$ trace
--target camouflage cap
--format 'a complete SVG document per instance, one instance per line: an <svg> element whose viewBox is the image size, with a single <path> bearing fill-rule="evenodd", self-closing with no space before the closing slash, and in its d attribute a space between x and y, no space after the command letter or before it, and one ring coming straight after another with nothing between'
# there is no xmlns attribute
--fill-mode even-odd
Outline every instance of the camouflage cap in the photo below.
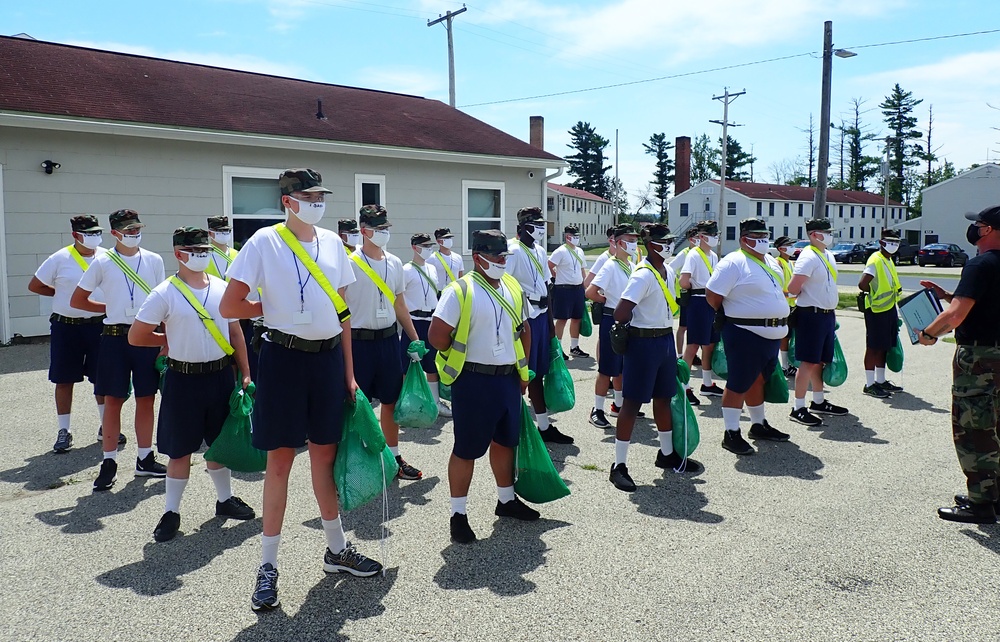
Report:
<svg viewBox="0 0 1000 642"><path fill-rule="evenodd" d="M434 242L430 235L423 232L412 234L411 239L411 245L419 245L430 244Z"/></svg>
<svg viewBox="0 0 1000 642"><path fill-rule="evenodd" d="M606 235L608 238L612 238L615 234L615 233L619 226L611 226L606 229Z"/></svg>
<svg viewBox="0 0 1000 642"><path fill-rule="evenodd" d="M684 234L684 238L688 240L694 239L699 233L697 225L695 225L688 228Z"/></svg>
<svg viewBox="0 0 1000 642"><path fill-rule="evenodd" d="M647 225L642 231L641 236L644 245L650 242L661 243L668 243L675 238L671 233L667 225L660 223Z"/></svg>
<svg viewBox="0 0 1000 642"><path fill-rule="evenodd" d="M701 235L714 236L718 235L718 225L716 221L712 220L706 220L697 224L697 234Z"/></svg>
<svg viewBox="0 0 1000 642"><path fill-rule="evenodd" d="M362 226L373 228L388 225L387 218L387 211L383 206L375 204L370 204L362 207L359 212L359 219Z"/></svg>
<svg viewBox="0 0 1000 642"><path fill-rule="evenodd" d="M174 230L172 238L172 243L174 247L178 247L209 250L212 247L206 230L193 227L179 227Z"/></svg>
<svg viewBox="0 0 1000 642"><path fill-rule="evenodd" d="M80 233L89 232L100 232L104 230L99 225L97 217L92 215L78 215L80 216L75 216L70 219L72 231Z"/></svg>
<svg viewBox="0 0 1000 642"><path fill-rule="evenodd" d="M818 231L827 231L832 230L832 225L828 218L815 218L807 221L805 225L807 232Z"/></svg>
<svg viewBox="0 0 1000 642"><path fill-rule="evenodd" d="M568 225L564 227L564 234L579 234L579 227L575 225Z"/></svg>
<svg viewBox="0 0 1000 642"><path fill-rule="evenodd" d="M304 168L296 168L285 170L279 177L279 185L282 195L289 195L295 192L309 192L332 193L331 190L321 186L322 179L320 174L312 169Z"/></svg>
<svg viewBox="0 0 1000 642"><path fill-rule="evenodd" d="M881 240L892 241L900 241L901 239L900 235L898 230L888 229L882 229L881 232Z"/></svg>
<svg viewBox="0 0 1000 642"><path fill-rule="evenodd" d="M741 221L740 224L740 234L743 235L753 233L768 232L767 226L764 220L760 218L749 218Z"/></svg>
<svg viewBox="0 0 1000 642"><path fill-rule="evenodd" d="M781 236L774 240L773 245L777 248L786 246L790 246L796 242L795 240L790 237L786 236Z"/></svg>
<svg viewBox="0 0 1000 642"><path fill-rule="evenodd" d="M232 230L228 216L223 215L208 217L207 222L209 231L222 231L224 232Z"/></svg>
<svg viewBox="0 0 1000 642"><path fill-rule="evenodd" d="M616 238L626 235L634 235L638 234L638 233L632 224L621 224L613 228L613 236Z"/></svg>
<svg viewBox="0 0 1000 642"><path fill-rule="evenodd" d="M544 215L539 207L525 207L518 210L517 215L517 223L519 224L539 222L544 222Z"/></svg>
<svg viewBox="0 0 1000 642"><path fill-rule="evenodd" d="M358 233L360 230L357 221L353 219L342 219L338 221L338 233L342 233L346 234L351 233Z"/></svg>
<svg viewBox="0 0 1000 642"><path fill-rule="evenodd" d="M434 233L435 239L452 238L455 236L448 227L436 229Z"/></svg>
<svg viewBox="0 0 1000 642"><path fill-rule="evenodd" d="M473 253L483 253L500 256L508 254L508 250L507 239L500 230L490 229L485 230L477 230L473 231L472 246Z"/></svg>
<svg viewBox="0 0 1000 642"><path fill-rule="evenodd" d="M109 215L110 229L120 231L132 228L144 227L144 224L140 222L139 216L136 211L129 209L121 209L114 212Z"/></svg>

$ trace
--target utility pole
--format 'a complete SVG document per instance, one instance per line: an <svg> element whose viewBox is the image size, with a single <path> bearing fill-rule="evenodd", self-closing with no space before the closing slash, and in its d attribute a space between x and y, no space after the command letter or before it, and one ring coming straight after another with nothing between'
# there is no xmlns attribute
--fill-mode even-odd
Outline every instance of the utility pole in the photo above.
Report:
<svg viewBox="0 0 1000 642"><path fill-rule="evenodd" d="M813 218L819 219L826 218L826 202L828 178L829 157L830 119L832 83L832 60L833 52L832 29L832 21L825 21L824 26L824 40L822 66L821 120L819 128L820 139L819 146L819 156L817 166L817 181L814 198Z"/></svg>
<svg viewBox="0 0 1000 642"><path fill-rule="evenodd" d="M890 145L892 138L887 136L886 141L885 159L882 164L884 198L883 217L882 229L886 229L888 225L889 189L890 173L889 161Z"/></svg>
<svg viewBox="0 0 1000 642"><path fill-rule="evenodd" d="M442 22L445 26L447 34L449 72L449 103L452 108L456 107L455 75L454 56L454 50L452 30L452 22L455 16L456 16L468 10L463 3L463 7L455 12L449 11L435 20L428 21L428 28Z"/></svg>
<svg viewBox="0 0 1000 642"><path fill-rule="evenodd" d="M713 96L713 100L723 100L724 112L722 121L716 120L709 120L713 123L722 125L722 146L720 168L720 189L718 217L718 224L721 228L724 220L722 214L725 209L725 196L724 192L725 188L727 152L728 137L727 130L728 126L743 126L738 123L728 123L728 112L729 104L738 97L745 94L745 90L735 93L729 93L726 87L722 96Z"/></svg>

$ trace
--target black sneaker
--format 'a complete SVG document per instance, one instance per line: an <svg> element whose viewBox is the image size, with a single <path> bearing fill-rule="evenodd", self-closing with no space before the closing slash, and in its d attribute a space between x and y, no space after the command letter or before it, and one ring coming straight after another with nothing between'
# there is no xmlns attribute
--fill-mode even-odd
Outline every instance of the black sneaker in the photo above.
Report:
<svg viewBox="0 0 1000 642"><path fill-rule="evenodd" d="M165 542L174 538L178 531L180 523L180 517L179 513L171 511L166 511L161 517L153 533L154 540L158 542Z"/></svg>
<svg viewBox="0 0 1000 642"><path fill-rule="evenodd" d="M569 360L569 356L564 352L562 354L564 360L567 361Z"/></svg>
<svg viewBox="0 0 1000 642"><path fill-rule="evenodd" d="M812 427L821 425L823 423L821 419L810 413L809 410L804 407L797 409L793 409L789 416L791 420L804 425Z"/></svg>
<svg viewBox="0 0 1000 642"><path fill-rule="evenodd" d="M573 357L582 358L589 358L592 356L582 350L579 346L571 348L570 353Z"/></svg>
<svg viewBox="0 0 1000 642"><path fill-rule="evenodd" d="M964 523L987 524L993 524L997 523L997 514L992 503L972 503L965 505L957 505L953 507L945 507L937 509L939 518L949 521Z"/></svg>
<svg viewBox="0 0 1000 642"><path fill-rule="evenodd" d="M612 403L608 415L616 419L620 414L622 408L613 403ZM647 416L643 411L639 410L637 413L637 418L643 418Z"/></svg>
<svg viewBox="0 0 1000 642"><path fill-rule="evenodd" d="M221 517L239 520L249 520L255 518L255 511L241 499L235 496L232 496L224 502L216 502L216 516Z"/></svg>
<svg viewBox="0 0 1000 642"><path fill-rule="evenodd" d="M422 478L422 472L406 462L399 454L395 458L399 468L397 475L398 478L404 480L418 480Z"/></svg>
<svg viewBox="0 0 1000 642"><path fill-rule="evenodd" d="M723 448L738 455L751 455L755 453L752 447L742 436L740 430L733 431L731 430L724 430L724 435L722 443Z"/></svg>
<svg viewBox="0 0 1000 642"><path fill-rule="evenodd" d="M863 388L863 394L881 399L889 398L892 395L886 390L885 390L877 384L865 385Z"/></svg>
<svg viewBox="0 0 1000 642"><path fill-rule="evenodd" d="M539 519L540 513L524 504L516 495L513 500L503 503L498 500L495 510L495 515L501 517L509 517L523 521L535 521Z"/></svg>
<svg viewBox="0 0 1000 642"><path fill-rule="evenodd" d="M590 423L596 427L604 429L614 427L607 420L604 411L596 408L593 408L590 414Z"/></svg>
<svg viewBox="0 0 1000 642"><path fill-rule="evenodd" d="M633 492L638 489L629 474L625 464L621 463L612 467L609 477L609 481L617 488L625 492Z"/></svg>
<svg viewBox="0 0 1000 642"><path fill-rule="evenodd" d="M894 384L887 380L876 384L882 389L891 394L894 393L902 392L903 388Z"/></svg>
<svg viewBox="0 0 1000 642"><path fill-rule="evenodd" d="M56 440L53 446L54 453L64 453L71 449L73 442L73 435L66 429L59 429Z"/></svg>
<svg viewBox="0 0 1000 642"><path fill-rule="evenodd" d="M725 391L714 383L710 386L701 385L700 391L703 395L708 396L721 397Z"/></svg>
<svg viewBox="0 0 1000 642"><path fill-rule="evenodd" d="M278 596L278 571L269 562L259 567L257 575L256 586L251 601L251 606L254 611L272 609L278 607L280 603Z"/></svg>
<svg viewBox="0 0 1000 642"><path fill-rule="evenodd" d="M784 442L790 440L790 435L773 428L765 419L762 424L753 424L749 430L748 435L751 439Z"/></svg>
<svg viewBox="0 0 1000 642"><path fill-rule="evenodd" d="M118 445L119 447L123 446L127 444L127 439L125 435L120 432L118 440ZM103 426L100 426L98 432L97 441L103 441Z"/></svg>
<svg viewBox="0 0 1000 642"><path fill-rule="evenodd" d="M575 443L573 437L561 433L554 425L550 424L548 429L539 431L544 442L567 445Z"/></svg>
<svg viewBox="0 0 1000 642"><path fill-rule="evenodd" d="M117 463L114 459L103 459L99 474L95 480L93 486L93 491L104 491L109 489L116 483Z"/></svg>
<svg viewBox="0 0 1000 642"><path fill-rule="evenodd" d="M837 416L848 415L848 408L837 406L825 399L822 403L818 404L812 401L809 408L810 412L817 414L823 414Z"/></svg>
<svg viewBox="0 0 1000 642"><path fill-rule="evenodd" d="M692 365L698 367L702 366L702 362L699 356L695 355L693 358Z"/></svg>
<svg viewBox="0 0 1000 642"><path fill-rule="evenodd" d="M335 554L328 548L324 555L324 572L331 573L347 572L357 577L371 577L382 570L382 565L358 552L352 543L348 542L343 551Z"/></svg>
<svg viewBox="0 0 1000 642"><path fill-rule="evenodd" d="M472 530L468 522L467 515L460 513L456 513L451 516L450 523L450 535L453 542L464 544L475 542L477 538L475 534Z"/></svg>
<svg viewBox="0 0 1000 642"><path fill-rule="evenodd" d="M672 470L676 472L698 473L704 471L704 466L698 461L689 458L685 460L675 451L668 455L664 455L661 450L657 449L657 453L655 461L655 466L659 468Z"/></svg>
<svg viewBox="0 0 1000 642"><path fill-rule="evenodd" d="M795 377L798 371L798 367L790 365L783 370L783 375L787 378Z"/></svg>
<svg viewBox="0 0 1000 642"><path fill-rule="evenodd" d="M700 406L700 401L691 389L686 389L686 396L689 403L693 406Z"/></svg>
<svg viewBox="0 0 1000 642"><path fill-rule="evenodd" d="M161 478L166 476L166 467L156 461L154 453L150 452L144 459L136 459L135 475L139 477L148 477Z"/></svg>

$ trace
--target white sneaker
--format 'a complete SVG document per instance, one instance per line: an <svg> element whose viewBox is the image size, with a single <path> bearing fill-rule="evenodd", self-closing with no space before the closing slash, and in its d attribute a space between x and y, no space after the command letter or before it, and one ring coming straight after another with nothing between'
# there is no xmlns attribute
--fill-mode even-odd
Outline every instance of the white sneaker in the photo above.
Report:
<svg viewBox="0 0 1000 642"><path fill-rule="evenodd" d="M444 417L452 417L452 410L443 403L439 401L437 406L438 408L439 416Z"/></svg>

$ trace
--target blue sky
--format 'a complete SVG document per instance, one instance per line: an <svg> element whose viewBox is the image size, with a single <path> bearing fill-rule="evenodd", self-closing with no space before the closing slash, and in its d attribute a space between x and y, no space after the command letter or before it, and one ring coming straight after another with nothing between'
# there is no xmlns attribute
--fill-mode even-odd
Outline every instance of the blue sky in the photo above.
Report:
<svg viewBox="0 0 1000 642"><path fill-rule="evenodd" d="M1000 107L1000 33L888 46L868 45L1000 28L1000 4L994 0L825 0L701 0L695 3L658 0L474 0L455 22L458 108L518 137L527 139L529 115L546 118L546 148L557 155L567 155L568 129L579 120L589 121L612 143L607 152L614 163L615 129L619 136L618 170L627 190L634 195L648 182L653 166L641 145L654 133L720 136L719 127L707 121L723 117L721 103L711 99L726 88L748 92L731 104L730 120L744 125L731 131L736 139L759 158L754 171L757 182L771 181L775 166L805 155L805 128L811 113L818 124L823 20L833 20L835 46L855 50L857 57L833 60L833 121L849 115L852 97L864 100L864 121L876 135L883 132L878 105L896 82L925 102L917 108L921 128L926 128L928 106L934 106L933 148L960 168L1000 157L1000 113L989 106ZM425 23L462 3L437 0L181 0L141 2L52 0L4 11L2 34L27 33L38 39L425 96L448 102L446 30ZM785 60L620 87L545 98L496 102L687 73L794 55Z"/></svg>

